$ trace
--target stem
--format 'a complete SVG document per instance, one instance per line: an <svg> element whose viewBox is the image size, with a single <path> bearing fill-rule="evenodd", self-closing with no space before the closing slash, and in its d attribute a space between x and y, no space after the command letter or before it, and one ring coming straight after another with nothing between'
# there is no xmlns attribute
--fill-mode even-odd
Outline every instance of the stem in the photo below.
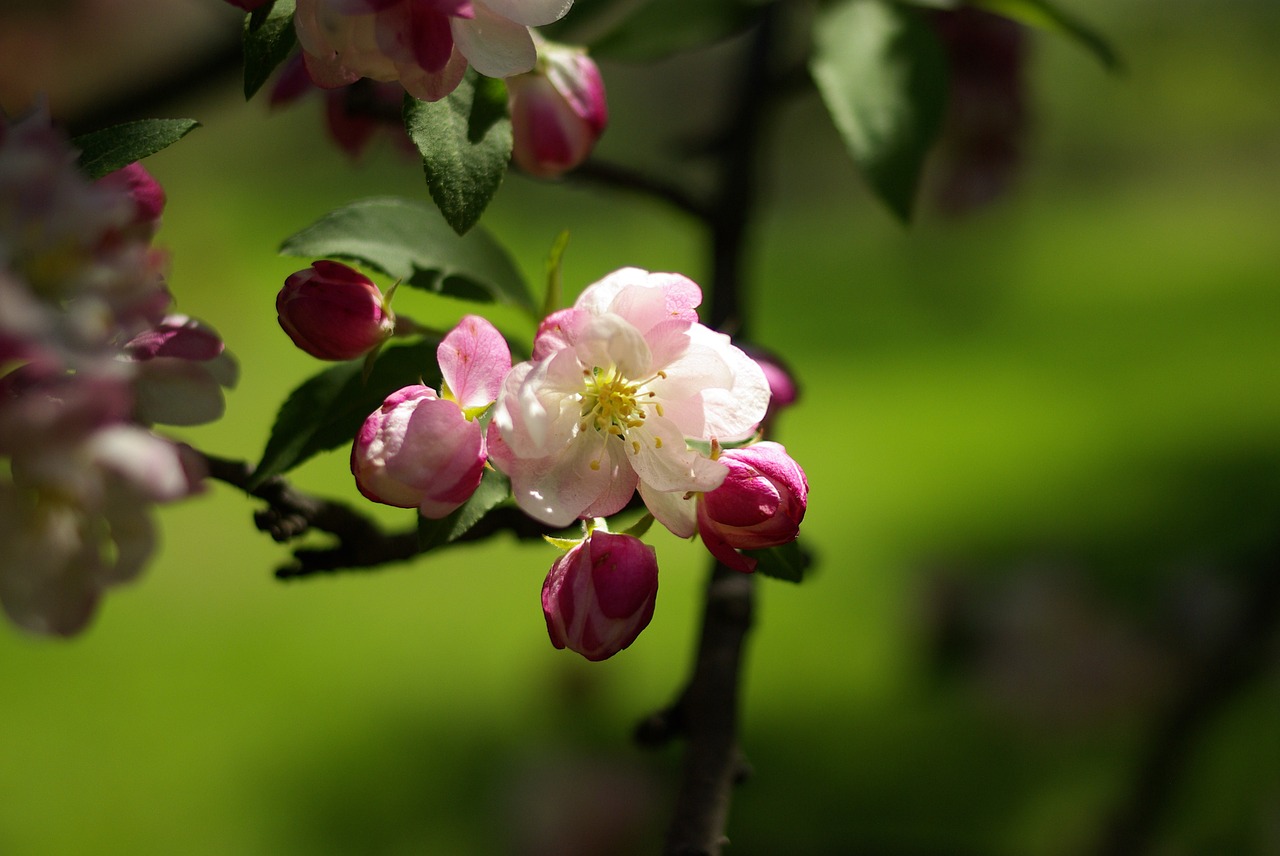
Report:
<svg viewBox="0 0 1280 856"><path fill-rule="evenodd" d="M744 777L746 768L738 746L737 733L741 675L745 644L753 619L755 577L714 565L706 590L702 629L690 680L674 706L642 725L638 738L659 742L678 729L687 740L676 806L663 851L669 856L718 856L723 848L733 786ZM710 229L711 279L709 286L708 326L742 333L747 329L747 312L743 297L743 256L756 198L754 168L759 151L768 90L771 57L777 25L777 4L766 5L747 53L737 104L723 141L718 186L707 223Z"/></svg>

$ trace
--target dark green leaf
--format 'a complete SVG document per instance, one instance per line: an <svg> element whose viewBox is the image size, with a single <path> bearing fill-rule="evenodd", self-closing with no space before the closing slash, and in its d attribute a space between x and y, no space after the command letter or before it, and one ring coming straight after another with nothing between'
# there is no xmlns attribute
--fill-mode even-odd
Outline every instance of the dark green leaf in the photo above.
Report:
<svg viewBox="0 0 1280 856"><path fill-rule="evenodd" d="M286 59L296 43L296 36L292 21L295 8L295 0L274 0L246 15L243 38L244 68L244 91L246 100L250 99L262 86L277 66Z"/></svg>
<svg viewBox="0 0 1280 856"><path fill-rule="evenodd" d="M755 571L766 576L795 583L802 582L812 562L811 556L799 546L797 542L794 541L782 546L750 551L742 551L745 555L755 558L758 563Z"/></svg>
<svg viewBox="0 0 1280 856"><path fill-rule="evenodd" d="M363 360L355 360L335 365L310 378L293 391L279 410L265 449L251 479L250 490L272 476L287 472L317 454L352 442L364 420L381 405L387 395L404 386L420 383L424 377L429 385L439 377L434 353L439 342L427 340L409 345L388 346L379 355L366 382L362 378Z"/></svg>
<svg viewBox="0 0 1280 856"><path fill-rule="evenodd" d="M536 306L524 279L504 249L482 228L460 237L442 219L440 213L425 204L392 197L382 197L354 202L334 211L284 241L280 249L281 254L308 258L331 257L353 260L413 287L470 301L496 301L520 306L532 312Z"/></svg>
<svg viewBox="0 0 1280 856"><path fill-rule="evenodd" d="M422 155L428 190L449 224L459 235L466 233L478 220L500 186L509 163L512 146L511 122L508 115L505 84L500 80L483 77L470 70L451 95L435 102L423 102L406 95L404 110L405 129Z"/></svg>
<svg viewBox="0 0 1280 856"><path fill-rule="evenodd" d="M492 469L486 469L480 484L470 499L459 508L444 518L437 520L419 518L418 536L420 549L424 552L456 540L468 531L491 510L499 505L510 496L510 483L506 476Z"/></svg>
<svg viewBox="0 0 1280 856"><path fill-rule="evenodd" d="M873 190L903 222L909 221L925 159L938 134L946 106L947 88L945 59L937 37L915 9L879 0L842 0L825 8L816 21L811 73L840 134Z"/></svg>
<svg viewBox="0 0 1280 856"><path fill-rule="evenodd" d="M1047 0L970 0L970 5L1011 19L1027 25L1065 36L1079 44L1094 55L1109 72L1121 71L1122 63L1117 53L1100 33L1073 16L1061 10Z"/></svg>
<svg viewBox="0 0 1280 856"><path fill-rule="evenodd" d="M79 165L93 180L161 151L200 125L195 119L149 119L124 123L76 137L72 143L80 150Z"/></svg>
<svg viewBox="0 0 1280 856"><path fill-rule="evenodd" d="M580 0L559 26L559 32L552 28L551 38L588 45L595 56L630 61L651 60L689 49L723 40L746 29L757 19L761 4L747 0L650 0L637 5L632 3L629 13L619 20L619 4L606 2L584 3Z"/></svg>

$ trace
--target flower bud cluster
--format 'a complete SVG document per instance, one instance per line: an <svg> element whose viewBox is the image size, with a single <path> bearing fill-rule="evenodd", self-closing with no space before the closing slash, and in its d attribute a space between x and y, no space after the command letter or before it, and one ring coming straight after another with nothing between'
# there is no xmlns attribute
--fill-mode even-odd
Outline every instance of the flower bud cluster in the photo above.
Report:
<svg viewBox="0 0 1280 856"><path fill-rule="evenodd" d="M684 276L624 268L587 287L572 307L552 313L540 325L529 360L514 365L502 335L486 320L469 315L442 340L437 352L443 382L439 390L420 384L397 390L364 423L352 448L351 467L361 493L377 502L418 509L425 518L443 518L471 498L488 465L508 476L516 504L533 519L554 528L594 519L580 542L559 542L568 552L554 565L543 587L543 609L552 642L594 660L603 659L628 646L651 619L658 586L655 552L630 534L611 534L601 519L626 509L637 493L651 516L681 538L699 534L712 555L727 566L745 572L755 570L757 560L740 552L786 544L795 539L807 505L808 485L803 471L777 442L756 442L769 409L771 383L760 363L698 321L699 287ZM775 364L772 378L787 402L794 399L794 384Z"/></svg>
<svg viewBox="0 0 1280 856"><path fill-rule="evenodd" d="M163 189L137 163L93 183L75 168L76 153L42 114L15 121L0 120L0 605L15 623L36 632L70 635L86 626L104 589L136 577L155 547L149 506L187 496L198 488L199 468L190 452L149 432L150 423L195 424L219 417L223 407L221 387L235 382L235 366L214 331L190 318L167 314L172 300L164 280L165 256L150 245L164 205Z"/></svg>

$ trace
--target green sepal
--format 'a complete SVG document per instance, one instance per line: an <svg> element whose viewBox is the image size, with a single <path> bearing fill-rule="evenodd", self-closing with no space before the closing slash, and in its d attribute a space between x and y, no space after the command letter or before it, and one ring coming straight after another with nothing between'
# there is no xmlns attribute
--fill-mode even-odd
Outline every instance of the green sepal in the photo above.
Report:
<svg viewBox="0 0 1280 856"><path fill-rule="evenodd" d="M743 555L756 559L757 563L755 572L773 578L795 583L802 582L813 562L812 556L800 546L795 540L785 545L757 550L742 550Z"/></svg>
<svg viewBox="0 0 1280 856"><path fill-rule="evenodd" d="M567 552L583 543L583 539L579 539L561 538L544 535L543 537L546 542L564 552Z"/></svg>
<svg viewBox="0 0 1280 856"><path fill-rule="evenodd" d="M479 486L469 499L455 511L440 519L429 519L419 516L418 539L420 550L424 552L455 541L479 522L489 511L503 503L510 495L510 482L506 476L490 467L486 467Z"/></svg>
<svg viewBox="0 0 1280 856"><path fill-rule="evenodd" d="M287 472L319 453L353 442L364 420L380 406L389 394L402 387L419 383L428 375L433 382L437 371L435 357L438 340L425 340L412 344L387 346L378 357L365 380L365 360L357 359L337 364L313 376L292 391L278 412L262 456L250 480L249 489L254 489L272 476Z"/></svg>
<svg viewBox="0 0 1280 856"><path fill-rule="evenodd" d="M279 248L280 254L305 258L328 257L346 259L368 267L413 288L472 302L497 302L513 304L533 313L537 307L525 280L508 253L487 231L479 228L464 236L457 235L430 205L395 197L378 197L350 203L327 214L285 240Z"/></svg>
<svg viewBox="0 0 1280 856"><path fill-rule="evenodd" d="M562 297L562 265L563 257L569 241L570 234L568 230L563 230L558 234L551 247L545 266L547 283L542 308L542 317L546 317L560 308L560 304Z"/></svg>
<svg viewBox="0 0 1280 856"><path fill-rule="evenodd" d="M96 179L156 153L173 144L201 124L195 119L147 119L123 123L76 137L71 143L80 150L78 165L91 179Z"/></svg>
<svg viewBox="0 0 1280 856"><path fill-rule="evenodd" d="M506 86L502 80L484 77L470 69L455 90L439 101L425 102L405 95L403 114L406 131L422 156L424 172L429 192L445 219L458 235L465 234L475 225L501 185L510 161L512 146L512 128L508 112Z"/></svg>
<svg viewBox="0 0 1280 856"><path fill-rule="evenodd" d="M251 99L279 65L287 59L297 42L293 21L296 0L272 0L245 16L243 35L244 75L243 89L246 101Z"/></svg>

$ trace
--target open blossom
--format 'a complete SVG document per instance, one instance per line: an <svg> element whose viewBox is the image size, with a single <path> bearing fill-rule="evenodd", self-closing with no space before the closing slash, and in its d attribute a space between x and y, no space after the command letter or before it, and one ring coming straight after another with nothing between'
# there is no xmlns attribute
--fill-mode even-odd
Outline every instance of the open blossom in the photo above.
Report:
<svg viewBox="0 0 1280 856"><path fill-rule="evenodd" d="M718 460L728 466L729 474L717 489L697 497L697 526L700 537L711 554L727 567L746 572L754 571L756 559L740 554L737 550L751 550L783 545L795 540L807 507L808 485L804 472L779 443L766 441L722 452Z"/></svg>
<svg viewBox="0 0 1280 856"><path fill-rule="evenodd" d="M383 81L398 80L412 96L429 102L445 97L458 85L469 62L481 74L492 77L505 77L532 69L537 54L528 27L549 24L566 14L573 0L298 0L294 20L309 74L318 86L330 88L349 84L362 77Z"/></svg>
<svg viewBox="0 0 1280 856"><path fill-rule="evenodd" d="M607 107L603 83L598 67L583 50L547 42L540 42L538 66L531 72L508 78L508 88L513 139L513 159L524 172L537 177L556 177L581 164L590 154L607 123Z"/></svg>
<svg viewBox="0 0 1280 856"><path fill-rule="evenodd" d="M543 610L552 644L557 648L568 648L593 661L605 660L630 645L652 619L658 586L658 569L654 549L631 535L611 533L598 529L554 562L541 590Z"/></svg>
<svg viewBox="0 0 1280 856"><path fill-rule="evenodd" d="M439 392L423 385L405 387L392 394L363 424L352 449L351 467L360 491L371 500L394 506L418 508L424 517L436 519L446 516L470 498L481 481L487 451L484 433L476 419L493 401L511 364L509 348L497 329L480 316L467 316L441 341L437 356L445 386Z"/></svg>
<svg viewBox="0 0 1280 856"><path fill-rule="evenodd" d="M679 536L693 535L694 521L685 493L714 490L724 479L728 467L689 447L688 440L736 439L750 435L765 414L769 389L760 367L722 335L700 324L695 310L701 301L700 287L681 275L624 268L587 288L572 307L545 318L534 343L532 359L514 367L503 385L489 430L491 460L510 476L516 501L527 514L551 526L566 526L581 517L604 517L623 509L637 488L655 517Z"/></svg>

